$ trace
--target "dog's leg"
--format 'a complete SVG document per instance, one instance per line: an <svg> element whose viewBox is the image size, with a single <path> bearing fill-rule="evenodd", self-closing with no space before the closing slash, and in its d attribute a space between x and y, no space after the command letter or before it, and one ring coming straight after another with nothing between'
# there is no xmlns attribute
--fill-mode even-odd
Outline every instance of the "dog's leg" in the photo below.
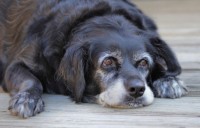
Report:
<svg viewBox="0 0 200 128"><path fill-rule="evenodd" d="M153 92L154 92L155 97L166 98L178 98L183 96L187 94L188 92L188 90L183 81L178 78L177 79L177 75L167 75L165 74L166 70L163 65L166 65L162 63L163 64L157 64L155 67L154 72L151 77L153 78L151 86ZM160 62L162 62L161 60Z"/></svg>
<svg viewBox="0 0 200 128"><path fill-rule="evenodd" d="M167 77L163 77L158 79L153 82L152 89L154 93L154 94L156 97L165 98L178 98L183 96L187 94L188 92L187 88L186 87L183 82L184 81L182 81L178 78L173 76L169 76Z"/></svg>
<svg viewBox="0 0 200 128"><path fill-rule="evenodd" d="M5 78L6 85L11 96L11 99L9 103L9 109L12 115L16 115L21 117L24 118L30 117L36 115L36 114L41 112L44 111L44 103L41 97L43 89L41 84L39 80L29 71L27 67L22 64L18 63L17 63L9 66L6 71Z"/></svg>
<svg viewBox="0 0 200 128"><path fill-rule="evenodd" d="M151 45L154 47L154 51L156 52L154 63L155 62L154 66L154 70L153 68L150 78L151 76L152 91L153 89L154 94L156 97L167 98L178 98L187 94L188 92L187 88L181 80L176 77L181 74L181 67L175 55L171 49L167 44L167 43L162 40L158 38L153 38L149 41L151 41Z"/></svg>

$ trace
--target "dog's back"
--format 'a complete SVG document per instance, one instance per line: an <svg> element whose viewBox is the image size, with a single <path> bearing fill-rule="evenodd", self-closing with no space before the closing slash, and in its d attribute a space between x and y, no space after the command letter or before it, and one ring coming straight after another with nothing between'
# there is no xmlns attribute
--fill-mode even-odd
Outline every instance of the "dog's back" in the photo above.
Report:
<svg viewBox="0 0 200 128"><path fill-rule="evenodd" d="M0 3L0 73L1 71L0 78L0 85L4 84L2 82L4 75L5 70L9 61L11 61L16 53L17 49L19 48L20 44L21 43L25 33L25 28L35 9L35 5L34 7L36 1L32 0L19 0L21 1L15 0L1 0Z"/></svg>
<svg viewBox="0 0 200 128"><path fill-rule="evenodd" d="M6 17L8 16L6 16L8 8L12 3L12 0L4 0L0 1L0 87L2 84L2 82L4 74L4 67L5 69L4 64L5 56L3 54L4 51L3 48L4 45L3 45L6 28L5 23L6 25Z"/></svg>
<svg viewBox="0 0 200 128"><path fill-rule="evenodd" d="M12 45L12 43L16 43L14 44L21 42L24 36L25 32L25 28L32 16L36 7L36 1L32 0L19 0L21 1L15 0L4 0L0 2L0 18L1 16L0 23L0 31L1 35L0 40L1 48L5 49L7 45L8 46ZM12 56L13 51L10 53ZM15 47L17 46L16 44ZM5 54L4 52L3 54Z"/></svg>

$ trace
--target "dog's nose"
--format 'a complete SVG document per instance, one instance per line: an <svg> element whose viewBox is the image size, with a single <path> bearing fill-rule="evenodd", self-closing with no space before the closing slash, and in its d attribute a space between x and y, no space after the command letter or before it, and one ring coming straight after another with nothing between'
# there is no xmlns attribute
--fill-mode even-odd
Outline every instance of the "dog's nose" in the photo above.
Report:
<svg viewBox="0 0 200 128"><path fill-rule="evenodd" d="M145 86L143 81L136 79L129 81L128 84L128 90L129 94L135 98L141 97L144 93L145 89Z"/></svg>

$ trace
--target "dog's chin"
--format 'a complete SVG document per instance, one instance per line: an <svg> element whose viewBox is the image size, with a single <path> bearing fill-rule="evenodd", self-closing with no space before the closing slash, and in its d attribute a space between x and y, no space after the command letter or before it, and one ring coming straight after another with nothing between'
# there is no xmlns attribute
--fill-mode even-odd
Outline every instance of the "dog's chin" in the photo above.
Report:
<svg viewBox="0 0 200 128"><path fill-rule="evenodd" d="M117 104L113 104L107 103L101 99L100 100L99 98L97 103L105 107L116 108L127 109L131 109L144 107L149 105L153 103L152 102L148 102L147 104L146 100L141 97L142 98L135 98L137 99L133 98L127 98L129 99Z"/></svg>
<svg viewBox="0 0 200 128"><path fill-rule="evenodd" d="M134 100L136 101L131 101L120 103L122 104L115 105L111 105L104 102L105 103L101 103L101 105L103 105L105 107L115 108L128 109L137 108L144 107L144 105L140 102L142 101L140 101Z"/></svg>

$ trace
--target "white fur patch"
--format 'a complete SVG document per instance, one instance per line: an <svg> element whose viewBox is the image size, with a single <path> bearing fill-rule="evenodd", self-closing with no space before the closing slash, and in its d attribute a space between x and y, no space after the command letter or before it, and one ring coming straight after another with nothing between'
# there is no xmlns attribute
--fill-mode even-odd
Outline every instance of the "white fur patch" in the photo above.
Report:
<svg viewBox="0 0 200 128"><path fill-rule="evenodd" d="M146 83L145 85L145 91L142 97L141 96L142 100L142 104L145 106L152 104L154 100L154 95L150 88Z"/></svg>
<svg viewBox="0 0 200 128"><path fill-rule="evenodd" d="M117 106L121 104L124 100L124 99L127 94L127 92L123 84L123 80L121 79L116 80L118 81L113 82L113 83L106 91L102 92L99 96L99 102L98 100L99 104L100 104L104 106Z"/></svg>

